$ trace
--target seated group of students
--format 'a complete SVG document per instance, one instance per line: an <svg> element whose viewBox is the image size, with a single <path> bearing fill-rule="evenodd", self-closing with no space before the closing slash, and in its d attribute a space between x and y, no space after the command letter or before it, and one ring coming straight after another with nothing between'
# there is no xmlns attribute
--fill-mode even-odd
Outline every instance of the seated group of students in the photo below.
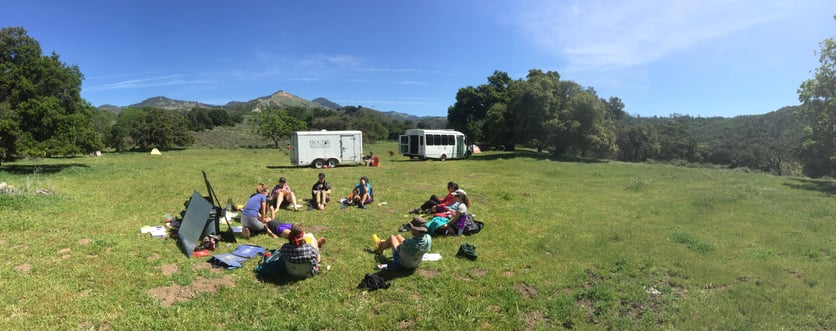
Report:
<svg viewBox="0 0 836 331"><path fill-rule="evenodd" d="M372 235L373 244L378 254L382 254L387 249L391 249L393 257L393 262L388 264L378 266L378 268L386 270L402 268L409 269L414 269L418 267L423 259L423 255L431 250L432 236L443 235L462 235L471 202L465 191L459 188L458 184L452 181L447 184L448 193L443 200L434 195L420 207L409 211L414 214L432 214L432 219L428 222L420 216L415 216L407 225L413 238L407 239L399 234L392 235L386 239L380 239L376 233Z"/></svg>
<svg viewBox="0 0 836 331"><path fill-rule="evenodd" d="M279 249L279 254L290 276L303 278L314 275L319 271L320 250L326 242L325 238L316 239L313 234L305 232L299 224L283 223L275 218L276 210L286 203L298 210L295 195L287 184L285 177L281 177L278 184L270 191L265 184L259 183L254 194L250 196L241 213L242 232L243 238L249 238L253 232L265 232L275 238L282 237L289 241ZM381 254L387 249L391 248L393 256L393 264L378 266L382 269L393 269L400 268L413 269L419 266L424 254L431 249L431 235L460 235L471 199L453 182L448 182L448 195L440 200L434 195L419 208L413 209L410 213L432 213L434 217L428 223L420 216L416 216L407 224L413 238L406 239L398 233L382 241L376 234L373 235L374 247L377 253ZM311 206L321 210L330 199L331 188L325 179L325 175L320 172L317 183L313 184ZM367 177L363 176L355 187L348 199L362 208L373 199L371 186ZM305 266L306 270L301 270L298 266ZM268 217L268 206L271 212Z"/></svg>

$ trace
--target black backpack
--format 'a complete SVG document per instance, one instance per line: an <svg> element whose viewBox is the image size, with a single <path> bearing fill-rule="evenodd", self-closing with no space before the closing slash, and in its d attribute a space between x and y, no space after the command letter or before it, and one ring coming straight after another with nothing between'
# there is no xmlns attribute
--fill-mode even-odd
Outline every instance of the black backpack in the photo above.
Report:
<svg viewBox="0 0 836 331"><path fill-rule="evenodd" d="M466 219L464 228L462 232L462 234L467 235L471 235L480 232L484 225L484 223L480 221L474 219L472 215L468 215Z"/></svg>
<svg viewBox="0 0 836 331"><path fill-rule="evenodd" d="M471 244L467 243L462 243L456 255L458 257L466 258L471 260L475 260L479 257L478 256L476 252L476 247Z"/></svg>
<svg viewBox="0 0 836 331"><path fill-rule="evenodd" d="M379 289L386 289L391 285L386 282L384 278L378 273L367 273L362 281L358 284L357 289L368 289L369 291L373 291Z"/></svg>

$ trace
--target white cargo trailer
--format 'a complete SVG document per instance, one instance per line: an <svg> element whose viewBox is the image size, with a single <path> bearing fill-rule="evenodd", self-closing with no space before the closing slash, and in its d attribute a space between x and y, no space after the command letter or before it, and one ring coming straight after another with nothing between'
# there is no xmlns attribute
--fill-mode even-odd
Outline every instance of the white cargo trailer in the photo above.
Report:
<svg viewBox="0 0 836 331"><path fill-rule="evenodd" d="M411 158L417 157L421 159L436 159L440 160L469 158L470 153L467 149L465 135L460 132L452 130L407 129L404 134L399 136L399 149L400 153Z"/></svg>
<svg viewBox="0 0 836 331"><path fill-rule="evenodd" d="M345 164L359 164L363 162L362 135L362 131L323 131L297 131L292 133L291 138L291 164L297 166L312 166L316 168L322 168L326 166L330 168Z"/></svg>

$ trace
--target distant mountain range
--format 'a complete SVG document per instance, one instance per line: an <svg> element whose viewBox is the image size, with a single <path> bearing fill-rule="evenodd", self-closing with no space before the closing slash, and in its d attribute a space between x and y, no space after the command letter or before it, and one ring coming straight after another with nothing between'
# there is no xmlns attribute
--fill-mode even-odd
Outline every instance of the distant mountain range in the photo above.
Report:
<svg viewBox="0 0 836 331"><path fill-rule="evenodd" d="M257 98L246 102L238 101L231 101L221 106L208 104L192 101L186 101L170 99L163 96L152 97L135 104L123 107L112 105L102 105L97 108L117 113L124 108L134 108L151 107L171 110L186 111L196 108L222 108L232 112L249 112L288 107L319 108L324 108L334 110L342 109L342 106L327 99L322 97L317 98L313 100L307 100L282 90L280 90L271 95ZM429 116L423 117L397 112L385 112L377 111L386 116L404 121L409 120L417 122L422 119L433 118L443 118L446 122L446 117L434 116Z"/></svg>

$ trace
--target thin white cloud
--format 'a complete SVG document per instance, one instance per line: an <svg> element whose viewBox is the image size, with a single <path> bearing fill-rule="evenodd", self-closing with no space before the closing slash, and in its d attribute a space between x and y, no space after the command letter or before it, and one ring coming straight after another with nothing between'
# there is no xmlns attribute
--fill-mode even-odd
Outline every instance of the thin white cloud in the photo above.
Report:
<svg viewBox="0 0 836 331"><path fill-rule="evenodd" d="M410 72L415 72L419 71L415 69L401 68L366 68L368 69L363 69L364 71L373 72L393 72L397 73Z"/></svg>
<svg viewBox="0 0 836 331"><path fill-rule="evenodd" d="M296 64L301 67L310 67L333 66L348 68L356 67L360 62L359 58L349 55L340 54L334 55L326 55L318 54L298 60Z"/></svg>
<svg viewBox="0 0 836 331"><path fill-rule="evenodd" d="M545 0L538 5L531 6L520 17L519 25L528 37L547 52L564 59L567 71L603 70L631 67L656 61L675 51L685 49L703 41L719 37L779 18L793 3L788 1L718 0L687 1L647 0L615 1L589 1L579 0L572 3Z"/></svg>
<svg viewBox="0 0 836 331"><path fill-rule="evenodd" d="M183 75L170 75L166 76L141 79L128 80L112 83L94 86L86 88L86 91L92 92L113 90L132 89L137 89L153 87L182 85L205 84L210 84L214 81L206 80L192 80L182 79Z"/></svg>
<svg viewBox="0 0 836 331"><path fill-rule="evenodd" d="M393 106L416 105L427 105L434 104L434 101L429 100L422 98L406 97L404 98L382 99L358 99L348 98L336 99L335 102L344 105L362 105L373 108L383 106Z"/></svg>
<svg viewBox="0 0 836 331"><path fill-rule="evenodd" d="M428 85L427 83L419 81L405 80L403 81L397 82L401 85L424 86Z"/></svg>

